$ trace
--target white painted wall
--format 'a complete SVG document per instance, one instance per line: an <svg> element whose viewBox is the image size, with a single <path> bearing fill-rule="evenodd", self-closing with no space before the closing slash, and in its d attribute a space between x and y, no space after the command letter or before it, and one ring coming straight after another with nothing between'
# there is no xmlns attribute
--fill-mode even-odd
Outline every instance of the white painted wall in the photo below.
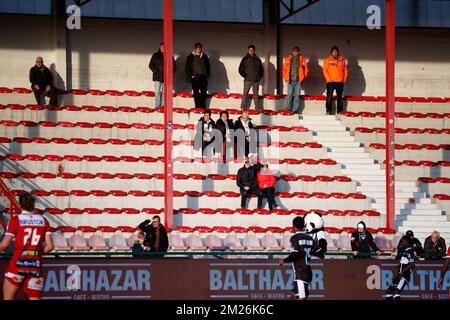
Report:
<svg viewBox="0 0 450 320"><path fill-rule="evenodd" d="M148 64L152 53L156 51L162 38L162 22L151 21L118 20L84 18L82 22L82 30L69 32L72 51L72 88L154 90ZM350 74L344 93L356 95L385 95L384 31L371 31L364 28L340 27L282 26L282 56L286 55L294 45L299 45L310 62L311 76L304 85L305 93L316 94L325 92L321 66L332 45L337 44L348 62ZM211 57L212 73L209 87L210 91L242 92L242 79L236 71L249 43L255 44L264 64L264 25L175 22L174 52L178 65L174 86L176 91L190 91L190 85L185 82L184 69L185 58L191 52L194 41L203 41L205 52ZM397 29L396 94L408 96L450 96L450 56L446 53L450 51L449 30L441 29ZM35 56L42 55L48 66L55 61L52 39L52 17L14 16L3 16L0 22L1 29L8 31L0 33L0 57L3 62L0 66L0 86L17 86L28 87L28 70L33 64ZM275 89L275 58L271 57L269 92L273 93Z"/></svg>

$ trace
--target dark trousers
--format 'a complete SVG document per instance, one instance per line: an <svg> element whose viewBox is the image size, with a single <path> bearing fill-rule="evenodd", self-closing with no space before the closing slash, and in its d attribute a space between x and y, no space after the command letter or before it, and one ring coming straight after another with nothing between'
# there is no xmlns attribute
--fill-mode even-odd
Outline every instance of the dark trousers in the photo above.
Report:
<svg viewBox="0 0 450 320"><path fill-rule="evenodd" d="M249 109L250 105L249 101L249 94L250 88L252 88L254 104L255 104L255 109L260 109L258 105L259 103L259 81L254 82L250 81L244 81L244 85L243 98L241 104L241 109L246 110L244 109Z"/></svg>
<svg viewBox="0 0 450 320"><path fill-rule="evenodd" d="M339 113L343 111L343 103L342 99L344 87L344 83L342 82L328 82L326 86L326 108L327 112L331 114L332 110L332 98L334 90L336 90L337 100L337 113Z"/></svg>
<svg viewBox="0 0 450 320"><path fill-rule="evenodd" d="M55 87L51 86L51 90L47 92L45 92L45 88L41 88L41 90L37 90L33 88L33 93L34 93L37 104L40 105L41 103L41 95L43 95L50 98L49 105L56 105L57 103L57 92ZM44 106L45 104L45 97L44 98Z"/></svg>
<svg viewBox="0 0 450 320"><path fill-rule="evenodd" d="M271 211L276 204L274 195L275 191L275 189L273 188L263 188L265 189L261 189L262 194L267 197L268 204L269 206L269 208Z"/></svg>
<svg viewBox="0 0 450 320"><path fill-rule="evenodd" d="M258 203L257 207L259 208L263 208L262 207L263 194L261 190L256 187L251 187L249 190L241 189L241 196L242 194L241 201L241 208L246 208L247 199L252 193L256 195L258 198Z"/></svg>
<svg viewBox="0 0 450 320"><path fill-rule="evenodd" d="M191 79L191 80L195 105L196 108L200 108L205 109L206 107L206 103L207 91L208 81L206 77L202 76L197 76Z"/></svg>

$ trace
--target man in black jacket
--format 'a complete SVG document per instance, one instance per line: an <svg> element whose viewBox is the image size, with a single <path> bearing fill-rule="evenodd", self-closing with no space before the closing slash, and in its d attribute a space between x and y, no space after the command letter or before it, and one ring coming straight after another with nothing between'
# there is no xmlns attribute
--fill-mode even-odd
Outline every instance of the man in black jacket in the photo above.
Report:
<svg viewBox="0 0 450 320"><path fill-rule="evenodd" d="M372 234L368 231L367 231L365 223L361 220L357 225L357 230L352 233L351 240L351 245L353 253L353 258L370 258L370 252L376 252L377 255L380 255L381 253L378 248L374 241Z"/></svg>
<svg viewBox="0 0 450 320"><path fill-rule="evenodd" d="M446 250L446 246L445 239L441 237L438 231L433 231L431 235L432 236L427 237L424 242L424 252L425 258L426 260L431 259L441 259L445 256Z"/></svg>
<svg viewBox="0 0 450 320"><path fill-rule="evenodd" d="M194 143L194 150L200 150L200 146L202 151L202 156L209 158L211 158L214 152L214 147L213 143L215 142L216 136L220 135L220 131L216 130L216 126L215 122L211 118L211 110L205 110L202 118L200 118L197 124L196 133Z"/></svg>
<svg viewBox="0 0 450 320"><path fill-rule="evenodd" d="M241 196L241 208L246 208L246 204L248 196L253 193L258 197L258 206L257 204L258 209L262 208L263 192L258 188L257 179L257 173L259 169L260 164L251 165L249 158L245 158L244 166L238 170L237 177L237 184L240 189Z"/></svg>
<svg viewBox="0 0 450 320"><path fill-rule="evenodd" d="M410 245L414 250L416 256L420 256L423 252L422 244L421 243L418 239L414 237L414 234L412 230L408 230L405 235L405 236L401 238L398 244L397 249L397 258L399 259L402 255L403 253L402 248L405 248L401 245L403 238L404 238L408 240Z"/></svg>
<svg viewBox="0 0 450 320"><path fill-rule="evenodd" d="M208 56L203 52L203 48L201 42L196 42L194 51L190 54L189 54L186 60L185 71L186 72L187 82L191 82L192 86L195 104L195 108L206 108L206 99L207 93L208 79L210 76L210 65Z"/></svg>
<svg viewBox="0 0 450 320"><path fill-rule="evenodd" d="M150 246L150 251L163 252L167 252L168 247L169 245L167 232L163 225L160 222L160 216L154 216L151 220L147 219L137 227L141 230L146 233L145 242L146 246Z"/></svg>
<svg viewBox="0 0 450 320"><path fill-rule="evenodd" d="M252 87L253 93L254 104L256 109L260 109L258 104L259 98L259 88L260 80L263 78L264 74L263 66L261 60L255 53L255 45L249 45L247 55L243 57L239 67L239 71L240 75L244 78L244 88L243 97L241 105L241 109L249 109L248 101L248 97L251 86Z"/></svg>
<svg viewBox="0 0 450 320"><path fill-rule="evenodd" d="M56 105L57 101L57 93L56 89L53 85L53 77L51 72L44 64L43 57L37 57L35 66L30 69L29 76L29 81L30 79L32 89L34 93L37 104L40 105L41 103L41 94L50 98L49 105ZM44 105L45 103L45 97L44 98Z"/></svg>
<svg viewBox="0 0 450 320"><path fill-rule="evenodd" d="M155 108L163 107L164 75L164 43L162 42L158 51L153 54L149 63L149 67L153 74L153 79L155 86ZM176 63L174 58L173 61L173 72L177 71L176 70Z"/></svg>

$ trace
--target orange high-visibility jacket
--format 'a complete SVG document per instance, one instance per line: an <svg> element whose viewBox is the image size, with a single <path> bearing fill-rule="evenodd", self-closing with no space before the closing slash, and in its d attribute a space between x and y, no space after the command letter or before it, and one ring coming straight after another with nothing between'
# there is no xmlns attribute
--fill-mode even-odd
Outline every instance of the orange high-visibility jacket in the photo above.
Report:
<svg viewBox="0 0 450 320"><path fill-rule="evenodd" d="M330 82L346 82L348 75L348 69L344 58L340 55L337 60L331 55L324 61L323 68L323 73L327 83Z"/></svg>
<svg viewBox="0 0 450 320"><path fill-rule="evenodd" d="M300 83L301 83L308 77L309 71L306 59L301 55L299 57L299 75ZM291 54L284 60L282 72L284 81L289 82L290 80L290 76L291 62L292 56Z"/></svg>

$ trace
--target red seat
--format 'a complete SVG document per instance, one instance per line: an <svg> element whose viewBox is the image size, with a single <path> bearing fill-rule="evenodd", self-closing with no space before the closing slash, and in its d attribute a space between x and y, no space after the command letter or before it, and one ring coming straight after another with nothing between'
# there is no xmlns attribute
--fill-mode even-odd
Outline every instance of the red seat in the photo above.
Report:
<svg viewBox="0 0 450 320"><path fill-rule="evenodd" d="M413 100L411 98L407 97L395 97L395 101L400 102L413 102Z"/></svg>
<svg viewBox="0 0 450 320"><path fill-rule="evenodd" d="M78 176L76 174L61 172L63 173L59 173L58 176L59 177L65 179L74 179Z"/></svg>
<svg viewBox="0 0 450 320"><path fill-rule="evenodd" d="M13 91L12 89L5 87L0 87L0 93L12 93Z"/></svg>
<svg viewBox="0 0 450 320"><path fill-rule="evenodd" d="M285 160L284 158L284 162L288 164L297 165L302 163L302 160L290 158L286 158Z"/></svg>
<svg viewBox="0 0 450 320"><path fill-rule="evenodd" d="M142 94L143 93L131 90L127 90L123 91L123 95L124 93L125 95L134 97L137 96L141 96Z"/></svg>
<svg viewBox="0 0 450 320"><path fill-rule="evenodd" d="M92 190L90 191L91 195L98 197L105 197L113 194L110 194L112 193L102 190Z"/></svg>
<svg viewBox="0 0 450 320"><path fill-rule="evenodd" d="M345 210L345 214L351 216L362 216L363 214L362 212L355 210Z"/></svg>
<svg viewBox="0 0 450 320"><path fill-rule="evenodd" d="M324 230L325 228L325 232L330 233L338 234L341 233L341 229L340 229L333 227L325 227Z"/></svg>
<svg viewBox="0 0 450 320"><path fill-rule="evenodd" d="M88 214L95 215L102 214L103 211L97 208L86 208L85 207L84 212Z"/></svg>
<svg viewBox="0 0 450 320"><path fill-rule="evenodd" d="M88 142L87 140L79 138L74 138L70 139L70 142L76 144L87 144Z"/></svg>
<svg viewBox="0 0 450 320"><path fill-rule="evenodd" d="M135 215L140 213L140 210L139 210L132 208L123 208L121 211L122 213L127 214L133 214Z"/></svg>
<svg viewBox="0 0 450 320"><path fill-rule="evenodd" d="M139 158L131 156L121 156L120 159L121 161L128 162L138 162L139 160Z"/></svg>
<svg viewBox="0 0 450 320"><path fill-rule="evenodd" d="M449 150L450 148L450 144L440 144L439 147L440 149Z"/></svg>
<svg viewBox="0 0 450 320"><path fill-rule="evenodd" d="M331 196L332 195L321 192L314 192L313 191L312 196L320 199L327 199L331 197Z"/></svg>
<svg viewBox="0 0 450 320"><path fill-rule="evenodd" d="M334 192L330 194L330 196L335 198L338 199L348 199L350 195L338 192Z"/></svg>
<svg viewBox="0 0 450 320"><path fill-rule="evenodd" d="M221 197L222 195L221 193L214 191L206 191L202 193L204 194L203 195L207 196L208 197Z"/></svg>
<svg viewBox="0 0 450 320"><path fill-rule="evenodd" d="M83 105L85 106L82 106L82 110L89 112L97 112L101 110L101 108L96 106L87 105Z"/></svg>
<svg viewBox="0 0 450 320"><path fill-rule="evenodd" d="M254 212L255 214L264 215L269 215L272 213L269 210L265 209L255 209Z"/></svg>
<svg viewBox="0 0 450 320"><path fill-rule="evenodd" d="M349 111L345 111L340 113L342 114L340 115L347 117L359 117L360 115L361 114Z"/></svg>
<svg viewBox="0 0 450 320"><path fill-rule="evenodd" d="M316 142L309 142L305 143L305 146L309 148L320 148L324 147L320 144Z"/></svg>
<svg viewBox="0 0 450 320"><path fill-rule="evenodd" d="M414 101L413 102L423 103L427 102L431 102L430 98L422 97L412 97L410 98Z"/></svg>
<svg viewBox="0 0 450 320"><path fill-rule="evenodd" d="M315 165L319 164L319 161L314 159L302 159L302 161L301 162L308 165Z"/></svg>
<svg viewBox="0 0 450 320"><path fill-rule="evenodd" d="M43 161L44 157L40 155L33 154L29 154L25 156L15 155L10 155L7 157L11 160L18 161L24 160L25 158L31 161Z"/></svg>
<svg viewBox="0 0 450 320"><path fill-rule="evenodd" d="M251 226L246 229L249 231L251 231L255 233L264 233L266 232L266 228L264 228L257 226Z"/></svg>
<svg viewBox="0 0 450 320"><path fill-rule="evenodd" d="M357 127L354 129L356 132L367 133L372 133L374 130L370 128L362 127Z"/></svg>
<svg viewBox="0 0 450 320"><path fill-rule="evenodd" d="M419 166L419 163L417 161L411 160L404 160L401 162L403 165L412 166Z"/></svg>
<svg viewBox="0 0 450 320"><path fill-rule="evenodd" d="M395 113L395 117L400 118L409 118L410 116L410 114L402 112L395 112L394 115Z"/></svg>
<svg viewBox="0 0 450 320"><path fill-rule="evenodd" d="M421 145L413 144L405 144L404 147L410 150L421 150L422 148L422 146Z"/></svg>
<svg viewBox="0 0 450 320"><path fill-rule="evenodd" d="M335 165L338 163L334 160L330 159L319 159L318 162L325 165Z"/></svg>
<svg viewBox="0 0 450 320"><path fill-rule="evenodd" d="M101 106L100 109L105 112L117 112L119 109L117 107L111 106Z"/></svg>
<svg viewBox="0 0 450 320"><path fill-rule="evenodd" d="M344 176L335 176L334 179L335 181L344 182L351 182L352 180L351 178Z"/></svg>
<svg viewBox="0 0 450 320"><path fill-rule="evenodd" d="M244 208L239 208L234 211L238 214L247 215L252 215L254 212L251 210Z"/></svg>
<svg viewBox="0 0 450 320"><path fill-rule="evenodd" d="M115 90L106 90L106 92L104 92L108 95L115 96L122 96L123 94L122 92Z"/></svg>
<svg viewBox="0 0 450 320"><path fill-rule="evenodd" d="M142 212L150 215L156 215L161 213L162 211L161 209L151 208L144 208L143 207Z"/></svg>
<svg viewBox="0 0 450 320"><path fill-rule="evenodd" d="M433 195L434 200L435 199L442 200L450 200L450 195L444 194L437 194Z"/></svg>
<svg viewBox="0 0 450 320"><path fill-rule="evenodd" d="M380 143L372 143L368 146L371 148L378 149L385 149L385 145Z"/></svg>
<svg viewBox="0 0 450 320"><path fill-rule="evenodd" d="M396 230L395 229L391 229L383 227L380 228L379 227L377 231L380 232L382 232L384 234L396 234Z"/></svg>
<svg viewBox="0 0 450 320"><path fill-rule="evenodd" d="M122 214L122 210L121 210L117 208L104 208L103 211L108 214L112 214L117 215Z"/></svg>
<svg viewBox="0 0 450 320"><path fill-rule="evenodd" d="M380 213L378 211L372 210L363 210L362 213L363 215L372 216L380 216Z"/></svg>
<svg viewBox="0 0 450 320"><path fill-rule="evenodd" d="M116 228L109 226L98 226L96 229L96 230L107 233L112 233L116 231Z"/></svg>
<svg viewBox="0 0 450 320"><path fill-rule="evenodd" d="M69 214L74 215L80 215L84 213L84 210L77 208L66 208L64 211Z"/></svg>
<svg viewBox="0 0 450 320"><path fill-rule="evenodd" d="M69 192L68 192L64 190L51 190L50 193L55 196L60 197L64 197L69 196Z"/></svg>
<svg viewBox="0 0 450 320"><path fill-rule="evenodd" d="M214 230L213 229L207 226L197 226L193 229L201 233L210 233Z"/></svg>
<svg viewBox="0 0 450 320"><path fill-rule="evenodd" d="M312 196L311 194L304 192L294 192L293 195L298 198L311 198ZM290 198L293 196L291 194L287 193L287 194L291 196L287 198Z"/></svg>
<svg viewBox="0 0 450 320"><path fill-rule="evenodd" d="M440 148L439 146L432 144L423 144L422 147L428 150L439 150Z"/></svg>
<svg viewBox="0 0 450 320"><path fill-rule="evenodd" d="M410 117L411 116L415 118L426 118L427 116L428 115L421 113L417 112L414 112L410 113Z"/></svg>
<svg viewBox="0 0 450 320"><path fill-rule="evenodd" d="M349 193L348 196L354 199L365 199L367 198L366 195L359 193Z"/></svg>
<svg viewBox="0 0 450 320"><path fill-rule="evenodd" d="M340 210L328 210L328 214L330 214L336 216L344 216L347 214L344 211Z"/></svg>
<svg viewBox="0 0 450 320"><path fill-rule="evenodd" d="M309 131L308 128L307 128L300 126L294 126L290 128L292 131L299 132L307 132Z"/></svg>
<svg viewBox="0 0 450 320"><path fill-rule="evenodd" d="M438 163L433 161L430 161L422 160L418 162L417 165L426 166L434 166L438 165Z"/></svg>
<svg viewBox="0 0 450 320"><path fill-rule="evenodd" d="M145 191L137 190L131 190L127 193L130 195L136 197L145 197L149 194Z"/></svg>
<svg viewBox="0 0 450 320"><path fill-rule="evenodd" d="M67 226L58 226L57 229L58 230L64 233L70 232L74 232L77 230L73 227Z"/></svg>
<svg viewBox="0 0 450 320"><path fill-rule="evenodd" d="M282 198L293 198L296 193L292 194L288 192L277 192L276 195L277 197Z"/></svg>
<svg viewBox="0 0 450 320"><path fill-rule="evenodd" d="M199 208L198 211L199 212L203 214L209 215L216 214L217 212L216 210L209 208Z"/></svg>
<svg viewBox="0 0 450 320"><path fill-rule="evenodd" d="M434 165L439 165L447 167L450 166L450 161L444 160L442 161L440 161L436 164Z"/></svg>
<svg viewBox="0 0 450 320"><path fill-rule="evenodd" d="M181 208L177 211L184 214L197 214L198 211L194 209L188 208Z"/></svg>
<svg viewBox="0 0 450 320"><path fill-rule="evenodd" d="M293 209L289 211L289 214L300 215L300 216L304 216L308 214L308 211L300 209Z"/></svg>
<svg viewBox="0 0 450 320"><path fill-rule="evenodd" d="M316 180L323 182L330 182L334 180L334 178L328 176L324 176L320 175L318 176L316 176Z"/></svg>
<svg viewBox="0 0 450 320"><path fill-rule="evenodd" d="M186 226L179 226L174 229L180 232L187 233L191 233L195 230L193 228Z"/></svg>
<svg viewBox="0 0 450 320"><path fill-rule="evenodd" d="M223 214L230 215L235 213L235 211L228 208L217 208L216 210L218 213Z"/></svg>
<svg viewBox="0 0 450 320"><path fill-rule="evenodd" d="M90 192L83 190L73 190L69 193L73 196L77 196L80 197L89 196L90 194Z"/></svg>
<svg viewBox="0 0 450 320"><path fill-rule="evenodd" d="M450 178L446 177L440 177L435 179L437 179L437 181L439 181L441 183L450 183Z"/></svg>
<svg viewBox="0 0 450 320"><path fill-rule="evenodd" d="M45 211L46 213L54 215L59 215L64 213L64 210L57 208L46 208Z"/></svg>
<svg viewBox="0 0 450 320"><path fill-rule="evenodd" d="M376 115L375 113L363 111L358 113L360 114L359 115L363 117L375 117Z"/></svg>
<svg viewBox="0 0 450 320"><path fill-rule="evenodd" d="M107 162L119 162L120 160L120 158L115 156L105 155L107 156L102 156L102 160L106 161Z"/></svg>
<svg viewBox="0 0 450 320"><path fill-rule="evenodd" d="M154 97L155 95L156 94L152 91L142 91L142 94L148 97Z"/></svg>
<svg viewBox="0 0 450 320"><path fill-rule="evenodd" d="M314 177L306 175L299 175L298 177L298 181L299 180L307 182L311 182L316 180L316 177Z"/></svg>
<svg viewBox="0 0 450 320"><path fill-rule="evenodd" d="M212 227L212 228L214 232L215 231L219 233L228 233L230 232L230 228L221 226L216 226Z"/></svg>
<svg viewBox="0 0 450 320"><path fill-rule="evenodd" d="M137 228L126 226L118 226L116 229L121 231L122 232L129 233L133 233L136 229L137 231Z"/></svg>
<svg viewBox="0 0 450 320"><path fill-rule="evenodd" d="M433 128L425 128L422 130L426 133L431 134L437 134L444 133L448 134L450 133L450 129L447 129L445 128L441 130Z"/></svg>
<svg viewBox="0 0 450 320"><path fill-rule="evenodd" d="M443 114L435 113L426 113L426 116L430 118L443 118L444 116Z"/></svg>
<svg viewBox="0 0 450 320"><path fill-rule="evenodd" d="M295 176L291 175L284 175L280 177L282 178L281 179L285 180L286 181L297 181L299 178Z"/></svg>
<svg viewBox="0 0 450 320"><path fill-rule="evenodd" d="M0 175L1 178L8 179L13 179L18 177L19 175L18 173L8 172L1 172Z"/></svg>
<svg viewBox="0 0 450 320"><path fill-rule="evenodd" d="M22 172L18 173L18 175L19 176L26 179L32 179L36 178L37 175L33 173L29 172Z"/></svg>
<svg viewBox="0 0 450 320"><path fill-rule="evenodd" d="M304 148L305 146L306 145L298 142L288 142L286 145L293 148Z"/></svg>
<svg viewBox="0 0 450 320"><path fill-rule="evenodd" d="M25 106L18 104L8 104L8 107L13 110L25 110Z"/></svg>
<svg viewBox="0 0 450 320"><path fill-rule="evenodd" d="M32 90L31 90L27 88L14 88L13 91L20 94L28 94L32 93Z"/></svg>

